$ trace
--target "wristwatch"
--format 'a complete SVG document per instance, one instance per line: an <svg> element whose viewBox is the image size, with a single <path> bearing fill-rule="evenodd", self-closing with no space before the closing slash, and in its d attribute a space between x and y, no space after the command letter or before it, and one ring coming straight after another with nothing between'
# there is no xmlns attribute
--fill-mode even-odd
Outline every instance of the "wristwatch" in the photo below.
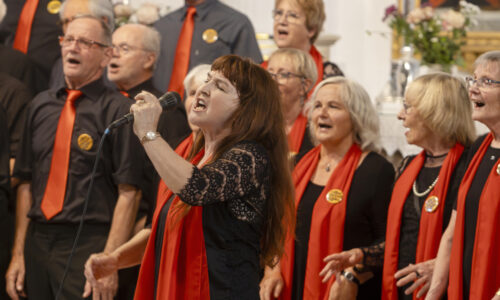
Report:
<svg viewBox="0 0 500 300"><path fill-rule="evenodd" d="M148 131L141 139L141 144L144 144L149 141L152 141L161 136L160 133L151 131Z"/></svg>
<svg viewBox="0 0 500 300"><path fill-rule="evenodd" d="M352 273L348 271L343 270L341 273L341 275L345 277L345 279L346 279L354 283L359 286L361 283L357 277Z"/></svg>

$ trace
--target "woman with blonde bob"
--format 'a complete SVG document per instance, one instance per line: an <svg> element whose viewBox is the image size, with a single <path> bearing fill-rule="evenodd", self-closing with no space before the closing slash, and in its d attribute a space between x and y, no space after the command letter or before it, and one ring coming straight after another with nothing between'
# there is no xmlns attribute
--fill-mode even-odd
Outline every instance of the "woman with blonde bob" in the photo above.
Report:
<svg viewBox="0 0 500 300"><path fill-rule="evenodd" d="M422 152L416 156L406 157L401 164L393 190L388 213L385 243L365 248L357 248L338 254L334 254L325 258L327 265L322 272L327 278L335 272L356 264L373 267L383 266L382 300L413 299L424 296L428 289L433 272L435 259L442 234L450 218L458 187L465 171L466 159L465 148L471 144L475 136L475 131L471 115L471 108L465 84L460 80L445 73L436 73L419 77L409 85L405 94L404 107L397 116L407 129L405 134L408 143L423 147Z"/></svg>
<svg viewBox="0 0 500 300"><path fill-rule="evenodd" d="M356 297L359 288L356 283L349 281L354 271L350 269L333 284L334 279L326 284L322 282L319 273L324 264L321 259L330 253L377 243L384 239L386 214L394 173L392 165L384 158L377 153L379 136L379 124L377 114L366 91L358 84L342 77L331 77L319 83L307 105L310 133L317 145L300 159L293 172L293 178L296 194L295 203L297 215L297 226L295 232L289 234L285 243L285 252L275 268L267 267L261 284L260 299L270 299L278 296L282 299L323 299L328 296L329 288L332 295L341 299L352 296ZM371 274L360 279L364 284L359 290L360 297L370 297L380 284L380 277L370 280Z"/></svg>
<svg viewBox="0 0 500 300"><path fill-rule="evenodd" d="M293 48L298 49L310 54L316 64L317 70L317 81L313 82L313 86L326 78L334 76L343 76L343 74L336 64L328 61L324 61L320 53L314 45L323 27L323 24L326 17L323 0L275 0L275 6L272 13L274 22L273 29L273 37L278 48ZM263 66L266 67L267 62L263 62Z"/></svg>
<svg viewBox="0 0 500 300"><path fill-rule="evenodd" d="M303 114L304 105L307 99L308 94L317 78L316 66L310 55L300 50L291 48L281 48L272 53L268 61L267 70L273 77L277 81L280 92L280 99L282 104L285 123L285 130L288 136L288 142L291 154L304 153L314 148L307 128L307 119Z"/></svg>

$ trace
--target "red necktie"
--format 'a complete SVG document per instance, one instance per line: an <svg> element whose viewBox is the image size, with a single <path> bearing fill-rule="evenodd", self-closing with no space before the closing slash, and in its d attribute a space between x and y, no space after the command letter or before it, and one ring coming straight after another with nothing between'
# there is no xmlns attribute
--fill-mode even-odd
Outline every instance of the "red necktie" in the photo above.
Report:
<svg viewBox="0 0 500 300"><path fill-rule="evenodd" d="M120 91L121 94L128 98L130 98L128 93L125 91Z"/></svg>
<svg viewBox="0 0 500 300"><path fill-rule="evenodd" d="M168 88L168 91L175 91L179 93L182 99L184 90L183 82L188 70L192 39L194 27L194 16L196 12L196 8L191 6L187 10L187 14L182 27L179 37L176 49L175 58Z"/></svg>
<svg viewBox="0 0 500 300"><path fill-rule="evenodd" d="M75 119L75 109L74 104L75 100L81 96L82 92L78 90L67 90L68 94L66 101L61 113L58 124L54 144L52 156L51 165L45 192L41 205L41 209L48 221L62 210L65 196L68 170L73 127Z"/></svg>
<svg viewBox="0 0 500 300"><path fill-rule="evenodd" d="M18 50L26 54L28 49L28 46L30 38L32 25L35 14L38 4L39 0L26 0L21 13L19 19L14 41L13 48Z"/></svg>

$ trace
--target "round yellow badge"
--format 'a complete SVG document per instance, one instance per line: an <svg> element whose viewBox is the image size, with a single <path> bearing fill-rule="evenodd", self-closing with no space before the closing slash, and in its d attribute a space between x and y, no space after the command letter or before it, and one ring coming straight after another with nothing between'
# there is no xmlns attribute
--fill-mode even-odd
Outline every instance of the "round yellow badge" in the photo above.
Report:
<svg viewBox="0 0 500 300"><path fill-rule="evenodd" d="M92 148L93 144L93 140L91 136L87 134L82 134L78 137L77 142L79 147L83 150L88 151Z"/></svg>
<svg viewBox="0 0 500 300"><path fill-rule="evenodd" d="M205 42L209 44L214 43L218 38L218 34L216 30L211 28L209 29L207 29L203 32L202 37Z"/></svg>
<svg viewBox="0 0 500 300"><path fill-rule="evenodd" d="M341 202L343 197L343 193L341 190L337 189L332 189L327 193L326 198L327 202L334 204L340 203Z"/></svg>
<svg viewBox="0 0 500 300"><path fill-rule="evenodd" d="M424 204L425 210L429 213L431 213L435 211L439 205L439 200L437 196L431 196L427 198Z"/></svg>
<svg viewBox="0 0 500 300"><path fill-rule="evenodd" d="M47 11L52 14L56 14L59 13L61 5L61 1L55 0L51 0L47 5Z"/></svg>

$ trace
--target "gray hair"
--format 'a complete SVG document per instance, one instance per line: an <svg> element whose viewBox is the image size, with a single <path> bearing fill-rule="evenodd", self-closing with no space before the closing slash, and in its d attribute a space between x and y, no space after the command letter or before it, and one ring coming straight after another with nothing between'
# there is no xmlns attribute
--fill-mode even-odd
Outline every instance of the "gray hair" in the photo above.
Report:
<svg viewBox="0 0 500 300"><path fill-rule="evenodd" d="M474 65L475 68L479 66L479 65L483 65L491 62L500 64L500 51L498 50L493 50L495 51L490 51L486 52L481 55L475 60Z"/></svg>
<svg viewBox="0 0 500 300"><path fill-rule="evenodd" d="M347 109L352 122L354 141L360 145L363 150L376 151L380 150L379 118L367 92L360 84L344 77L337 76L328 78L320 82L316 87L310 99L306 105L306 111L308 111L309 126L311 135L314 141L315 137L314 127L311 123L312 107L319 90L326 85L333 84L340 86L339 95Z"/></svg>
<svg viewBox="0 0 500 300"><path fill-rule="evenodd" d="M144 49L155 54L155 59L154 68L156 67L158 59L160 55L161 36L159 32L154 28L153 27L140 24L134 24L139 26L144 29L143 44Z"/></svg>
<svg viewBox="0 0 500 300"><path fill-rule="evenodd" d="M189 89L193 83L203 81L206 79L207 75L210 71L211 69L211 65L207 64L200 64L193 68L186 76L183 82L184 88L185 90L189 90Z"/></svg>
<svg viewBox="0 0 500 300"><path fill-rule="evenodd" d="M105 20L106 25L109 27L109 31L113 31L115 26L114 21L114 17L113 6L110 0L87 0L89 6L88 7L91 15L100 19ZM62 19L65 6L69 0L67 0L62 2L59 13L61 19Z"/></svg>
<svg viewBox="0 0 500 300"><path fill-rule="evenodd" d="M310 54L298 49L292 48L280 48L272 53L269 58L268 63L274 57L281 56L289 58L292 62L294 67L297 74L303 76L311 81L311 84L307 87L306 94L313 87L316 82L318 76L317 69L316 65Z"/></svg>
<svg viewBox="0 0 500 300"><path fill-rule="evenodd" d="M6 11L7 13L7 8L3 0L0 0L0 22L2 22L4 17L5 17Z"/></svg>

